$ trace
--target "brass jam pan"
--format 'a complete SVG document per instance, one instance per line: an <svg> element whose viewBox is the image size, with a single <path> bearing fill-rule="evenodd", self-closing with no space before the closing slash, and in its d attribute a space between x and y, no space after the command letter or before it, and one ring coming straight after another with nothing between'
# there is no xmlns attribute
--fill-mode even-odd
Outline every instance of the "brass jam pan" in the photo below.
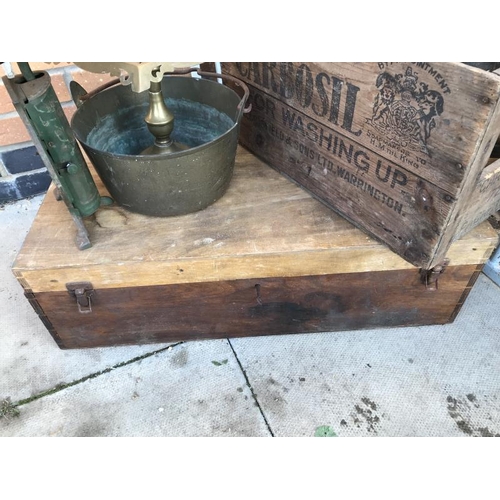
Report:
<svg viewBox="0 0 500 500"><path fill-rule="evenodd" d="M186 214L203 209L220 198L228 188L233 172L240 124L249 95L248 89L244 83L226 75L197 71L202 76L217 77L230 80L244 92L240 97L232 88L204 78L192 78L168 74L163 78L161 85L166 104L175 117L175 126L171 136L174 141L188 146L188 149L166 155L139 154L152 144L153 138L144 119L149 109L149 92L134 93L128 86L118 85L84 95L85 91L77 84L72 86L72 96L78 108L71 121L73 131L109 192L116 202L130 211L153 216L172 216Z"/></svg>

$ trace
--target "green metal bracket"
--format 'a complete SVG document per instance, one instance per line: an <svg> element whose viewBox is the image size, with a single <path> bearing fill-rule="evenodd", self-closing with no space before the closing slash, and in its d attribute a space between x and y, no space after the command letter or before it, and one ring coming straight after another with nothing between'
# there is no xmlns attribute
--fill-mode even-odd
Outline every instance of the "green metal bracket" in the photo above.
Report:
<svg viewBox="0 0 500 500"><path fill-rule="evenodd" d="M13 80L3 76L3 81L15 107L28 130L40 156L47 168L57 188L59 197L65 202L77 226L77 247L82 250L92 246L82 218L94 214L102 204L109 204L109 198L100 196L86 162L77 143L65 114L52 86L49 74L45 72L33 73L27 63L17 63L23 75L16 75Z"/></svg>

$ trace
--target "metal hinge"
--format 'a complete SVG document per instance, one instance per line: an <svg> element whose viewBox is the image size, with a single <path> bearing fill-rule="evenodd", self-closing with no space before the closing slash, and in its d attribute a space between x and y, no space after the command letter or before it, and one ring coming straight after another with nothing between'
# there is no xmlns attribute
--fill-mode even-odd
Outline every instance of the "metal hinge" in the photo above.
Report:
<svg viewBox="0 0 500 500"><path fill-rule="evenodd" d="M95 291L92 284L89 282L73 282L65 284L70 295L75 298L77 303L79 312L83 314L91 313L92 311L91 297L92 297Z"/></svg>
<svg viewBox="0 0 500 500"><path fill-rule="evenodd" d="M421 280L428 290L438 290L438 282L439 278L445 271L449 263L449 259L445 259L442 263L429 270L420 269Z"/></svg>

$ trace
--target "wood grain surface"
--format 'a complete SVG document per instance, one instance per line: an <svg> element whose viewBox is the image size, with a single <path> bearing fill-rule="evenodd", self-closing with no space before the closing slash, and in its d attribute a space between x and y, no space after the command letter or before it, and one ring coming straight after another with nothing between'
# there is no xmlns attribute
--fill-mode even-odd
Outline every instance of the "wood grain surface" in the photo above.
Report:
<svg viewBox="0 0 500 500"><path fill-rule="evenodd" d="M308 115L327 127L356 141L368 151L372 151L390 161L395 161L420 177L442 188L452 195L457 193L462 179L474 160L478 147L499 100L500 92L500 76L459 63L379 63L295 62L291 63L222 63L223 71L244 80L265 93ZM426 144L427 152L412 149L409 145L397 144L396 137L392 137L375 126L367 126L380 120L374 120L374 104L384 83L377 84L378 77L386 73L394 76L401 75L400 83L418 91L421 83L427 86L427 91L438 92L442 99L443 109L434 122L435 126ZM347 127L345 120L349 89L351 102L355 102L352 112L352 122ZM405 81L409 67L412 76Z"/></svg>
<svg viewBox="0 0 500 500"><path fill-rule="evenodd" d="M383 327L446 323L455 317L469 292L483 262L488 258L497 242L497 233L485 222L452 245L448 256L450 263L434 290L422 284L420 270L359 230L240 147L237 156L234 178L226 195L207 210L181 217L155 218L134 214L116 206L104 208L86 222L94 247L84 251L77 250L74 243L75 229L66 208L48 192L14 266L14 270L27 298L61 349L151 343L178 340L328 331ZM66 291L67 282L91 282L94 288L91 313L80 314L75 298Z"/></svg>
<svg viewBox="0 0 500 500"><path fill-rule="evenodd" d="M227 194L215 204L200 212L180 217L157 218L134 214L116 206L101 208L97 215L86 222L93 246L85 251L77 250L74 243L75 228L66 207L55 199L49 190L13 267L14 272L24 287L32 292L65 291L67 282L91 281L98 289L203 282L265 277L285 277L405 269L414 268L385 246L372 239L270 168L240 146L237 156L234 176ZM452 265L482 264L490 255L497 241L496 232L485 222L453 245L448 255ZM100 192L105 192L98 181Z"/></svg>
<svg viewBox="0 0 500 500"><path fill-rule="evenodd" d="M76 348L164 342L201 339L328 331L447 323L456 314L477 266L450 267L442 276L437 290L426 289L421 283L417 269L378 272L226 281L207 283L191 283L163 286L148 286L97 290L93 298L91 314L79 314L75 299L63 292L46 292L35 294L39 309L50 322L50 332L57 332L56 340L62 348Z"/></svg>
<svg viewBox="0 0 500 500"><path fill-rule="evenodd" d="M489 156L500 133L500 76L458 63L223 63L223 71L242 79L250 86L253 111L243 120L241 142L252 151L375 238L379 239L410 263L429 269L443 261L452 243L500 208L500 172L494 167L484 172Z"/></svg>

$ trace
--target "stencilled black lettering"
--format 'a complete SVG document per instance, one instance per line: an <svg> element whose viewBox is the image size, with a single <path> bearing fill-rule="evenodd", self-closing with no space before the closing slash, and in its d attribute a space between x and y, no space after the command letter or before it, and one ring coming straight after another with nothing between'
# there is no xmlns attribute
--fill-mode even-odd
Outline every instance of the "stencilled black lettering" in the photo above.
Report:
<svg viewBox="0 0 500 500"><path fill-rule="evenodd" d="M358 150L354 155L354 163L357 168L364 171L364 172L368 172L369 168L369 158L367 154L362 150Z"/></svg>
<svg viewBox="0 0 500 500"><path fill-rule="evenodd" d="M254 63L249 63L248 78L249 78L255 82L256 84L261 85L260 70L260 63Z"/></svg>
<svg viewBox="0 0 500 500"><path fill-rule="evenodd" d="M347 82L347 91L346 104L342 128L354 135L358 136L362 133L361 129L356 131L352 131L352 127L354 116L354 109L355 111L357 93L359 92L360 88Z"/></svg>
<svg viewBox="0 0 500 500"><path fill-rule="evenodd" d="M278 87L274 73L274 71L276 68L276 63L274 62L266 63L268 62L262 62L262 72L263 86L268 89L274 92L278 92Z"/></svg>
<svg viewBox="0 0 500 500"><path fill-rule="evenodd" d="M294 68L293 63L280 63L280 85L279 92L282 97L286 99L292 98L294 93L294 87L293 74Z"/></svg>
<svg viewBox="0 0 500 500"><path fill-rule="evenodd" d="M344 156L349 164L351 163L354 149L354 145L352 144L349 145L349 149L347 149L347 147L344 141L340 140L339 152L338 155L340 159Z"/></svg>
<svg viewBox="0 0 500 500"><path fill-rule="evenodd" d="M257 127L259 135L267 134L275 141L283 141L288 151L293 151L288 160L308 175L331 175L355 189L403 217L405 216L405 203L397 198L401 187L408 184L408 175L392 163L380 157L372 151L367 150L361 145L351 140L346 136L324 127L319 123L284 104L273 99L273 107L266 103L267 98L263 100L257 99L252 94L252 101L258 103L255 107L263 122L269 108L281 118L281 126L271 122L265 127ZM261 139L257 145L264 148L271 147L267 141Z"/></svg>
<svg viewBox="0 0 500 500"><path fill-rule="evenodd" d="M299 66L296 72L295 87L296 97L299 103L303 108L307 108L310 106L313 96L313 77L312 73L310 69L305 63Z"/></svg>
<svg viewBox="0 0 500 500"><path fill-rule="evenodd" d="M318 140L317 126L314 123L310 122L307 125L307 129L306 136L312 141L316 143Z"/></svg>
<svg viewBox="0 0 500 500"><path fill-rule="evenodd" d="M390 176L392 169L392 167L388 165L385 166L385 173L382 174L383 164L382 165L382 160L378 160L376 170L376 175L379 179L380 180L385 183L389 181Z"/></svg>
<svg viewBox="0 0 500 500"><path fill-rule="evenodd" d="M334 77L332 79L332 92L331 107L330 111L329 120L332 124L338 125L338 119L340 107L340 99L343 85L343 81L338 78Z"/></svg>
<svg viewBox="0 0 500 500"><path fill-rule="evenodd" d="M316 76L316 86L321 103L322 105L320 110L313 102L312 108L313 112L319 117L325 116L328 110L329 105L329 101L328 97L323 81L326 81L326 85L330 85L330 78L327 74L322 72Z"/></svg>
<svg viewBox="0 0 500 500"><path fill-rule="evenodd" d="M297 67L291 62L268 62L264 63L236 63L236 67L241 76L266 89L285 100L295 99L298 106L305 110L312 109L313 113L320 118L325 117L331 124L338 125L347 132L357 137L362 134L362 130L354 128L359 87L337 76L321 72L315 75L307 63L302 63ZM338 123L341 118L342 124Z"/></svg>

